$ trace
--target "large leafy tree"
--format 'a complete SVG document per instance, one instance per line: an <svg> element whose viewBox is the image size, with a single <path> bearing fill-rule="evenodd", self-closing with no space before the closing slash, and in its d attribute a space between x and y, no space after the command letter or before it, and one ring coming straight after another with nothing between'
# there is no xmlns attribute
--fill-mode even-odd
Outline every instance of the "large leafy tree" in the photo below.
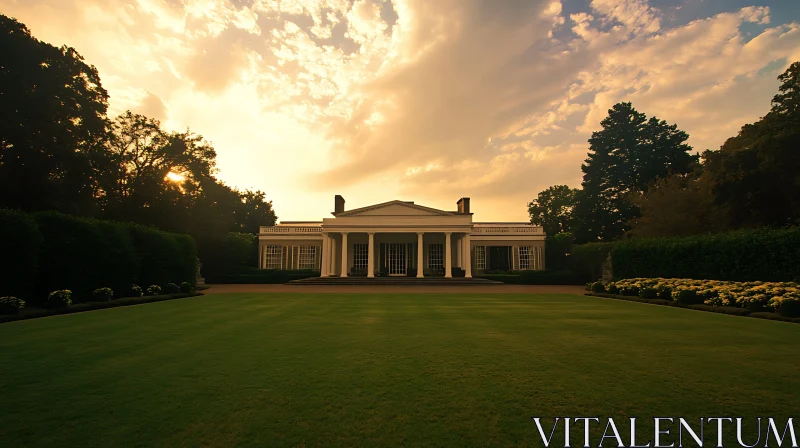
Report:
<svg viewBox="0 0 800 448"><path fill-rule="evenodd" d="M528 211L533 224L541 225L548 236L571 231L572 217L573 210L577 201L578 189L571 188L565 185L556 185L548 188L540 192L535 200L531 201L528 205Z"/></svg>
<svg viewBox="0 0 800 448"><path fill-rule="evenodd" d="M58 48L33 38L26 26L11 18L0 14L0 129L0 207L28 210L54 209L70 213L89 214L94 212L94 197L96 185L91 161L101 147L106 135L106 114L108 95L101 85L99 76L95 67L88 65L75 49L65 46Z"/></svg>
<svg viewBox="0 0 800 448"><path fill-rule="evenodd" d="M673 174L683 174L691 172L697 164L698 156L689 155L691 147L685 143L689 135L655 116L650 118L634 109L631 103L617 103L608 112L608 116L601 122L602 130L594 132L589 140L590 150L588 157L582 167L584 177L574 213L575 219L574 231L577 242L608 241L620 237L629 230L631 220L639 215L639 208L631 201L632 195L644 193L650 185L657 180Z"/></svg>
<svg viewBox="0 0 800 448"><path fill-rule="evenodd" d="M705 173L718 206L728 208L732 226L741 227L798 225L800 221L800 62L795 62L778 78L781 82L778 94L773 97L771 111L757 122L743 126L738 135L727 140L719 151L704 152Z"/></svg>
<svg viewBox="0 0 800 448"><path fill-rule="evenodd" d="M642 214L632 220L630 234L636 237L669 237L721 232L727 229L727 214L725 209L714 204L714 198L709 187L707 179L696 174L686 175L675 175L657 180L645 193L633 195L632 203L639 208Z"/></svg>

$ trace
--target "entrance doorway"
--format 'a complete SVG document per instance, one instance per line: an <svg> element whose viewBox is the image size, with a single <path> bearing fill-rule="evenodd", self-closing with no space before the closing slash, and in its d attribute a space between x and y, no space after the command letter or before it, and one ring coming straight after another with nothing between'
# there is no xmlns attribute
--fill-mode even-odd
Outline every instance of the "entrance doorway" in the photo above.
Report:
<svg viewBox="0 0 800 448"><path fill-rule="evenodd" d="M511 246L487 246L488 258L488 270L509 271L511 268Z"/></svg>
<svg viewBox="0 0 800 448"><path fill-rule="evenodd" d="M407 252L405 243L389 243L386 252L386 264L389 276L403 276L407 275Z"/></svg>

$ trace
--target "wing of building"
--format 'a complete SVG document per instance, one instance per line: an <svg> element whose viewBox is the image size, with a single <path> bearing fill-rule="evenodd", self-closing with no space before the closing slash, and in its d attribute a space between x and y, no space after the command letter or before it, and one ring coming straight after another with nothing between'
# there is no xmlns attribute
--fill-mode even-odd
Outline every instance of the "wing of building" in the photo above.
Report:
<svg viewBox="0 0 800 448"><path fill-rule="evenodd" d="M285 221L275 226L261 226L259 236L259 266L263 269L304 269L319 270L322 277L373 276L416 276L470 277L475 273L494 271L544 270L544 245L545 235L541 226L512 222L473 222L469 197L458 200L456 211L445 211L397 200L346 211L344 197L336 195L333 217L314 222Z"/></svg>

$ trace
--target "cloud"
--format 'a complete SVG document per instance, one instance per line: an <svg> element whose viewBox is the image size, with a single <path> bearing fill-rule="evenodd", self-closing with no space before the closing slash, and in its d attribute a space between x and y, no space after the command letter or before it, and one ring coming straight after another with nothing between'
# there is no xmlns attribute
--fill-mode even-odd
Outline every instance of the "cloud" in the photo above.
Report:
<svg viewBox="0 0 800 448"><path fill-rule="evenodd" d="M123 0L109 3L101 0L16 0L5 11L28 25L36 36L55 45L71 44L98 68L111 97L112 114L129 109L158 118L174 130L189 128L208 137L217 146L221 178L234 186L264 189L286 219L318 219L330 211L330 195L346 194L349 207L398 198L450 209L460 196L472 196L477 220L525 220L527 201L552 184L579 185L589 137L614 103L629 100L641 111L675 123L691 135L690 143L699 150L718 147L742 125L764 114L778 85L775 78L791 61L800 60L800 24L771 24L769 7L747 7L673 26L663 12L644 0L592 0L585 11L566 10L560 0L514 0L501 2L477 0ZM751 37L742 37L741 26L759 30Z"/></svg>

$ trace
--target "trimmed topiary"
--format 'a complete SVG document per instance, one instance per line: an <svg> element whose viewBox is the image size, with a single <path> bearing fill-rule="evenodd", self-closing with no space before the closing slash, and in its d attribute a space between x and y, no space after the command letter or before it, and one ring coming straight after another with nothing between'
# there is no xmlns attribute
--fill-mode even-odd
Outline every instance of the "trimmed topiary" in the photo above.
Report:
<svg viewBox="0 0 800 448"><path fill-rule="evenodd" d="M158 285L150 285L147 289L147 294L150 296L156 296L160 294L161 292L161 287Z"/></svg>
<svg viewBox="0 0 800 448"><path fill-rule="evenodd" d="M180 292L183 293L191 293L193 289L191 283L187 282L182 282L180 285Z"/></svg>
<svg viewBox="0 0 800 448"><path fill-rule="evenodd" d="M18 298L13 296L7 296L3 297L0 297L0 314L10 315L14 315L18 313L25 305L24 300Z"/></svg>
<svg viewBox="0 0 800 448"><path fill-rule="evenodd" d="M658 291L654 288L648 287L646 287L641 289L639 296L644 299L658 299L659 297Z"/></svg>
<svg viewBox="0 0 800 448"><path fill-rule="evenodd" d="M177 284L170 282L165 286L165 290L167 294L173 294L178 293L180 292L180 288Z"/></svg>
<svg viewBox="0 0 800 448"><path fill-rule="evenodd" d="M92 297L93 301L98 301L98 302L111 300L113 297L113 289L106 287L101 288L93 290Z"/></svg>
<svg viewBox="0 0 800 448"><path fill-rule="evenodd" d="M678 303L686 305L697 304L703 303L703 299L697 295L696 291L688 289L682 289L673 292L673 297Z"/></svg>
<svg viewBox="0 0 800 448"><path fill-rule="evenodd" d="M141 287L135 284L131 286L130 291L130 297L142 297L143 295L143 291Z"/></svg>
<svg viewBox="0 0 800 448"><path fill-rule="evenodd" d="M71 300L72 291L65 289L63 290L57 290L50 293L46 299L45 306L53 309L58 308L69 307L72 303L72 298Z"/></svg>
<svg viewBox="0 0 800 448"><path fill-rule="evenodd" d="M592 283L591 290L592 292L601 293L606 292L606 289L604 285L601 281L599 281Z"/></svg>

